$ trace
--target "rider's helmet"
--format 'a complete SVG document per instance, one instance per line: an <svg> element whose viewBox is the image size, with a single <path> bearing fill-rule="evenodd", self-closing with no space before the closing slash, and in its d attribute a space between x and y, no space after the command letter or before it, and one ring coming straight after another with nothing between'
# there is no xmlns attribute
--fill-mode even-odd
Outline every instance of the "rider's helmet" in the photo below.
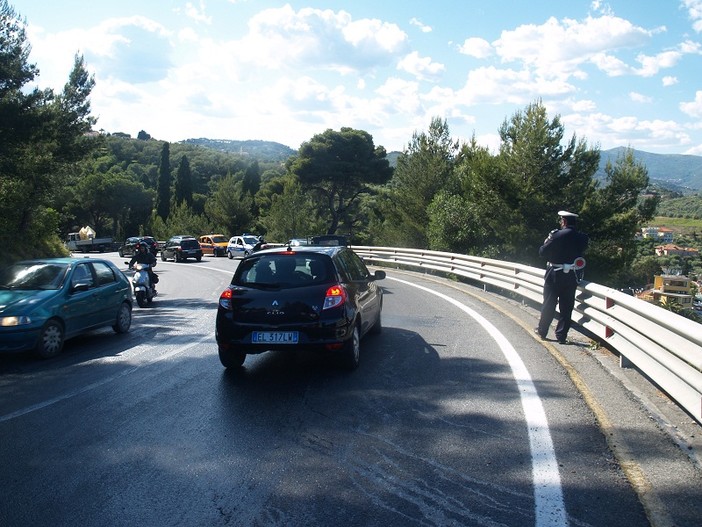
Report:
<svg viewBox="0 0 702 527"><path fill-rule="evenodd" d="M141 252L141 248L142 249L146 250L147 248L146 243L142 242L140 242L136 244L136 250Z"/></svg>

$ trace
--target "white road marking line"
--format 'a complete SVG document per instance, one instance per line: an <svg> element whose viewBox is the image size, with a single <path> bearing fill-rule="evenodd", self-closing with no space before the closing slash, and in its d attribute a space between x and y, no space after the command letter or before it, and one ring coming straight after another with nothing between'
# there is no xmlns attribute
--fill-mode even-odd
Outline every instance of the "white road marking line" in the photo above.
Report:
<svg viewBox="0 0 702 527"><path fill-rule="evenodd" d="M387 278L419 289L439 297L459 308L479 323L497 343L510 366L518 388L527 425L532 462L532 473L535 503L535 526L540 527L562 527L568 525L557 460L544 408L527 368L519 355L510 343L493 324L471 308L448 296L425 287L400 279L388 277Z"/></svg>

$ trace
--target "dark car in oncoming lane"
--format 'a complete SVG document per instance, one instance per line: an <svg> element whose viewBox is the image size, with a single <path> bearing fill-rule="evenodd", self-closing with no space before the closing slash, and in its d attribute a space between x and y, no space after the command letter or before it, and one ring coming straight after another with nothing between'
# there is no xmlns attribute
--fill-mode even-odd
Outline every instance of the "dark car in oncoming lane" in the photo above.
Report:
<svg viewBox="0 0 702 527"><path fill-rule="evenodd" d="M300 246L262 250L244 258L238 266L229 285L220 296L215 331L220 360L224 367L235 368L243 364L247 354L257 354L272 350L313 350L337 356L348 369L355 369L359 363L361 338L367 334L380 332L383 300L383 292L377 281L386 277L382 269L371 273L359 256L346 246Z"/></svg>

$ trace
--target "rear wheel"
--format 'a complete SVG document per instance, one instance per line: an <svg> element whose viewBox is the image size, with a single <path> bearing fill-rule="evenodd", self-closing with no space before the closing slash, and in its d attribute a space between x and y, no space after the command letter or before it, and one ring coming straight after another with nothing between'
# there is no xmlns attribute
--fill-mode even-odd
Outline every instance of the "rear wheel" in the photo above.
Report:
<svg viewBox="0 0 702 527"><path fill-rule="evenodd" d="M126 333L129 331L131 324L131 307L127 302L123 302L120 307L117 316L115 324L112 326L114 331L117 333Z"/></svg>
<svg viewBox="0 0 702 527"><path fill-rule="evenodd" d="M233 259L233 253L231 251L227 251L227 255L229 259Z"/></svg>
<svg viewBox="0 0 702 527"><path fill-rule="evenodd" d="M242 366L244 362L246 357L246 353L236 350L228 349L224 349L221 347L218 348L220 361L222 365L226 368L238 368Z"/></svg>
<svg viewBox="0 0 702 527"><path fill-rule="evenodd" d="M345 368L352 370L356 369L359 365L360 359L360 333L357 325L355 325L350 339L345 342L342 353L342 362Z"/></svg>
<svg viewBox="0 0 702 527"><path fill-rule="evenodd" d="M138 291L135 296L136 296L137 304L138 304L140 308L144 308L147 306L148 302L146 293L143 291Z"/></svg>
<svg viewBox="0 0 702 527"><path fill-rule="evenodd" d="M38 356L44 359L52 358L58 355L62 350L64 342L64 330L62 324L56 320L49 320L44 326L41 331L40 337L36 346L35 351Z"/></svg>
<svg viewBox="0 0 702 527"><path fill-rule="evenodd" d="M161 259L162 261L166 261L167 260L166 256L163 252L162 250L161 255Z"/></svg>

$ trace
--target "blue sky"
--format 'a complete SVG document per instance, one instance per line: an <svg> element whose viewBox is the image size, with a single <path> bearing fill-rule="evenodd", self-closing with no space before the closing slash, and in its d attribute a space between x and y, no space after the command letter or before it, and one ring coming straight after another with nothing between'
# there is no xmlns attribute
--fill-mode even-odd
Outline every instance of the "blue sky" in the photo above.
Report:
<svg viewBox="0 0 702 527"><path fill-rule="evenodd" d="M702 0L613 0L609 2L572 0L481 0L402 0L305 1L233 0L122 0L118 2L102 0L10 0L10 4L27 21L32 63L39 67L38 87L60 90L68 77L76 53L82 54L97 83L90 100L98 129L135 135L142 129L157 139L174 142L190 138L275 140L293 148L330 128L348 127L365 130L388 151L404 149L415 132L426 131L433 116L445 118L453 137L466 142L472 137L494 150L499 146L498 131L502 123L534 101L542 100L551 118L559 116L568 137L574 135L604 150L622 145L654 153L702 155Z"/></svg>

